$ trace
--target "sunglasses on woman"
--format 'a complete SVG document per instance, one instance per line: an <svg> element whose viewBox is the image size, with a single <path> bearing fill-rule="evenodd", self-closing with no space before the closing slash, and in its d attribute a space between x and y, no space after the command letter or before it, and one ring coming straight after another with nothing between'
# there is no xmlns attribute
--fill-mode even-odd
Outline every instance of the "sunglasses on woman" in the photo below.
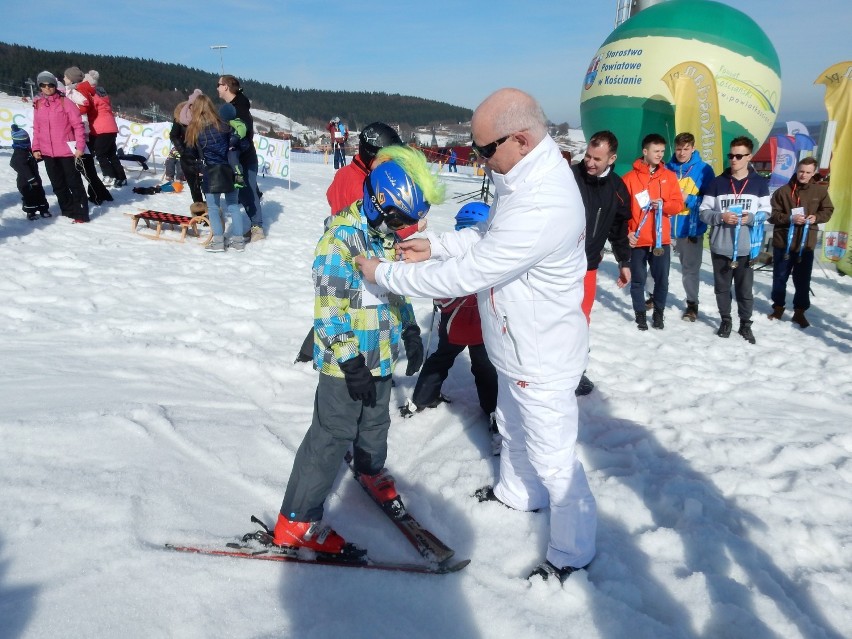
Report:
<svg viewBox="0 0 852 639"><path fill-rule="evenodd" d="M41 88L53 88L55 89L57 85L53 83L40 83L39 86Z"/></svg>

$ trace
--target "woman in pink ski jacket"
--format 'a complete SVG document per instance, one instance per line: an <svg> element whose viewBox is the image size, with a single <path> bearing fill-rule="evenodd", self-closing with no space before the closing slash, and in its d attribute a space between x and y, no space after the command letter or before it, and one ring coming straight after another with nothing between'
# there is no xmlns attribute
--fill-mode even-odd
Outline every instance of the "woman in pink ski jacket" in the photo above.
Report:
<svg viewBox="0 0 852 639"><path fill-rule="evenodd" d="M80 175L75 166L75 161L83 155L86 145L85 130L78 106L57 89L58 81L52 73L43 70L37 78L41 94L34 102L32 152L36 160L43 160L53 191L57 198L62 215L70 218L77 223L89 222L89 213L86 192Z"/></svg>

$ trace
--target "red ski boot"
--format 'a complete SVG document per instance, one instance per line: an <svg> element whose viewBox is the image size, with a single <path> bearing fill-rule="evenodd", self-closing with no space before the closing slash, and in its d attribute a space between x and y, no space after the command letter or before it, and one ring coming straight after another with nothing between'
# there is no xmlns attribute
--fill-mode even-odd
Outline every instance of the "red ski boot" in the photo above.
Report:
<svg viewBox="0 0 852 639"><path fill-rule="evenodd" d="M320 521L308 522L292 521L286 518L283 514L279 514L273 537L273 544L281 546L304 547L319 552L334 554L338 554L342 552L346 544L345 540L330 527L322 525Z"/></svg>

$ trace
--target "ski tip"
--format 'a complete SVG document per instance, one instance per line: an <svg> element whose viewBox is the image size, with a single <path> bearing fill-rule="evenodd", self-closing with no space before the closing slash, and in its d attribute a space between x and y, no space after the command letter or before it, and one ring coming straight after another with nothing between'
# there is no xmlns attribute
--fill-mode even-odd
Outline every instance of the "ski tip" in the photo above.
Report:
<svg viewBox="0 0 852 639"><path fill-rule="evenodd" d="M448 559L438 565L436 572L440 574L447 574L457 572L461 570L470 564L471 560L467 559L452 563Z"/></svg>

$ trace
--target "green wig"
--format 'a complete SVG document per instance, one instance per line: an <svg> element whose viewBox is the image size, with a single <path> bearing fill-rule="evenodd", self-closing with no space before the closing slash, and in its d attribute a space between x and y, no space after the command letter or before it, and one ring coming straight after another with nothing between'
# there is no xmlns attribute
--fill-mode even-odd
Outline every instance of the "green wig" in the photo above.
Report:
<svg viewBox="0 0 852 639"><path fill-rule="evenodd" d="M392 145L380 149L376 156L376 165L382 162L391 160L401 166L423 193L425 199L431 205L441 205L444 201L446 188L437 175L430 170L425 155L420 151L408 146Z"/></svg>

